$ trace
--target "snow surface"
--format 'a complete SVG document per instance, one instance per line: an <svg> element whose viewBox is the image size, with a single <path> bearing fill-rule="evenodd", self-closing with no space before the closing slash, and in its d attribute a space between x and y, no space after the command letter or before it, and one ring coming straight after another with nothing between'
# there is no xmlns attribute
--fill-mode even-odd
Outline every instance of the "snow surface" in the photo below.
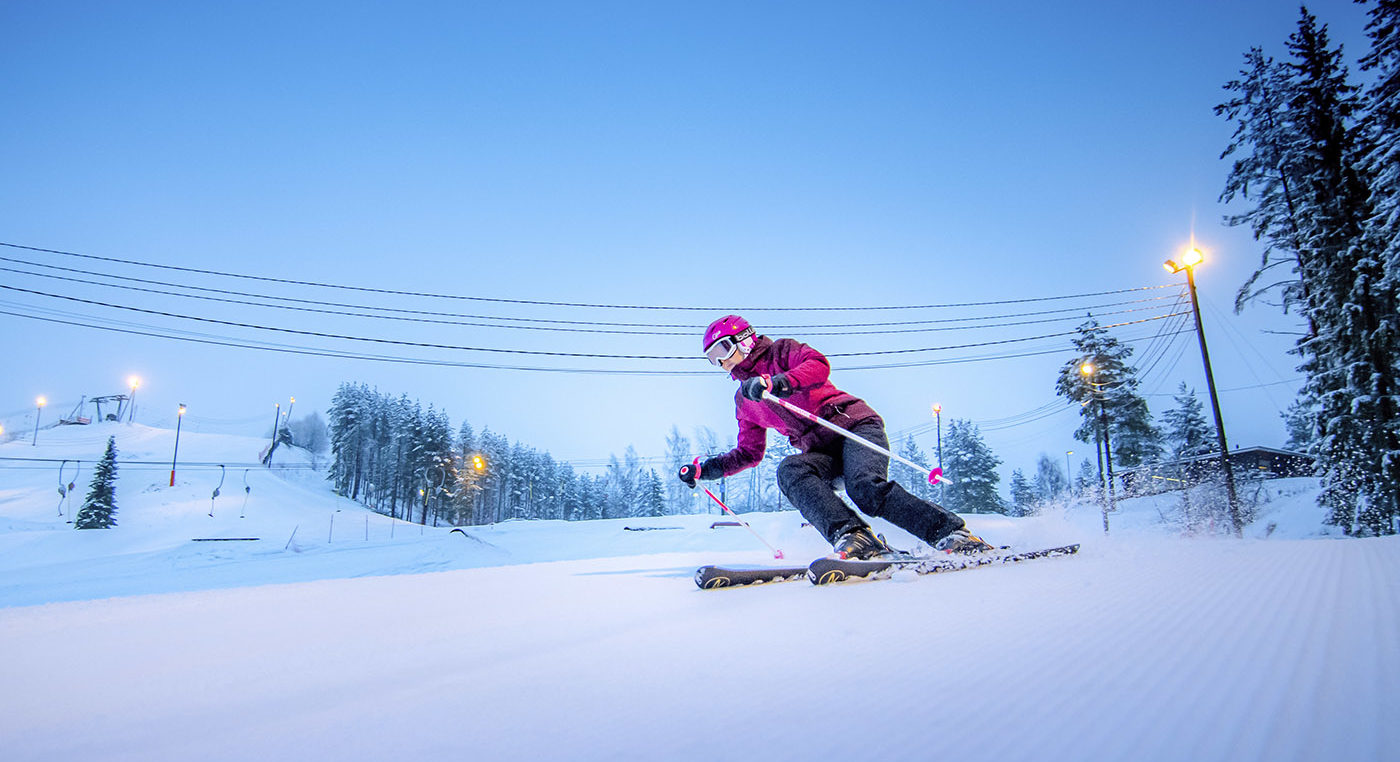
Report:
<svg viewBox="0 0 1400 762"><path fill-rule="evenodd" d="M0 446L0 457L83 460L74 498L59 517L58 462L0 460L0 760L480 759L485 760L809 760L816 759L1395 760L1400 749L1400 538L1327 539L1311 480L1265 481L1247 494L1261 506L1243 541L1179 530L1179 494L1124 501L1105 537L1097 504L1076 504L1032 518L968 516L973 528L995 542L1027 547L1082 542L1079 556L952 574L815 588L804 582L715 591L697 591L690 576L701 563L779 563L742 528L709 529L715 515L580 523L512 522L457 533L392 521L336 498L302 452L278 449L278 469L253 468L265 441L182 433L176 487L168 487L173 432L112 423L42 431L38 447L21 438ZM79 532L69 526L108 435L115 435L122 463L117 482L117 529ZM826 545L795 513L749 515L755 529L796 561L819 555ZM229 467L220 497L210 502L221 462ZM257 541L192 542L245 536Z"/></svg>

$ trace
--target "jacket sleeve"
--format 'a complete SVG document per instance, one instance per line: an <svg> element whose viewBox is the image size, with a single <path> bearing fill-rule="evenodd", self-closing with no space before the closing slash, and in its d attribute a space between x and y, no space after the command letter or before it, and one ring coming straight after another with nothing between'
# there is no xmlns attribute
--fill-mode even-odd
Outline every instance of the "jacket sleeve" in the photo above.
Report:
<svg viewBox="0 0 1400 762"><path fill-rule="evenodd" d="M727 453L708 459L701 464L701 475L716 473L710 469L717 469L719 474L728 476L753 466L761 461L766 450L766 429L754 422L745 418L740 407L737 413L739 428L736 447Z"/></svg>
<svg viewBox="0 0 1400 762"><path fill-rule="evenodd" d="M825 356L808 345L792 340L784 340L783 365L784 373L796 390L801 390L814 388L826 382L830 375L829 362Z"/></svg>

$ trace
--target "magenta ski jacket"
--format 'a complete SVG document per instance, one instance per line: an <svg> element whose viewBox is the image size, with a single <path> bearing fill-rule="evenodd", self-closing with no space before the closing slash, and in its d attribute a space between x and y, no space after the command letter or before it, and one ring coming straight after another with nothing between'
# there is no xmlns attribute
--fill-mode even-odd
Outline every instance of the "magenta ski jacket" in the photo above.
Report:
<svg viewBox="0 0 1400 762"><path fill-rule="evenodd" d="M848 430L856 422L879 416L864 401L835 387L829 380L830 366L825 356L809 346L792 339L773 340L760 335L747 358L731 371L731 377L738 381L764 375L784 374L795 390L786 401ZM840 435L801 417L771 402L747 400L736 390L735 396L738 427L737 446L727 453L708 459L700 468L708 477L716 467L725 477L758 464L766 451L766 429L771 428L788 437L792 445L803 452L824 447L840 439Z"/></svg>

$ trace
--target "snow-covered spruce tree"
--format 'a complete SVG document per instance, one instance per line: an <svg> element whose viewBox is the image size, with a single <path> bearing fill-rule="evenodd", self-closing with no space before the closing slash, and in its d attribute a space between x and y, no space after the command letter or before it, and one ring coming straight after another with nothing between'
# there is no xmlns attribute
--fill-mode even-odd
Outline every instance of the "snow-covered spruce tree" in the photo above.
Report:
<svg viewBox="0 0 1400 762"><path fill-rule="evenodd" d="M913 495L925 500L936 500L936 486L929 483L927 477L927 470L932 468L929 458L919 447L912 436L907 436L896 454L922 466L926 469L922 476L916 473L911 468L894 462L890 463L890 476Z"/></svg>
<svg viewBox="0 0 1400 762"><path fill-rule="evenodd" d="M1314 446L1323 486L1320 498L1332 523L1351 533L1388 532L1396 509L1397 469L1400 465L1396 412L1396 359L1400 352L1394 276L1388 276L1377 236L1368 233L1373 222L1370 187L1357 128L1358 91L1348 83L1340 48L1331 48L1325 27L1303 8L1297 31L1288 39L1289 63L1275 63L1256 49L1247 54L1242 78L1226 85L1236 96L1216 109L1238 125L1224 156L1238 155L1221 199L1253 202L1245 212L1227 217L1229 224L1248 224L1266 248L1261 266L1239 291L1236 308L1278 287L1285 310L1296 308L1307 319L1307 332L1296 347L1307 380L1302 395L1306 405L1317 409L1319 437ZM1286 266L1290 275L1280 278L1274 270Z"/></svg>
<svg viewBox="0 0 1400 762"><path fill-rule="evenodd" d="M1168 449L1175 459L1207 454L1217 450L1215 432L1204 416L1203 405L1197 397L1194 390L1188 388L1185 382L1181 382L1173 399L1177 406L1162 415Z"/></svg>
<svg viewBox="0 0 1400 762"><path fill-rule="evenodd" d="M1017 516L1026 516L1032 514L1038 497L1037 493L1025 476L1021 469L1014 469L1010 478L1009 487L1011 499L1010 515Z"/></svg>
<svg viewBox="0 0 1400 762"><path fill-rule="evenodd" d="M1389 345L1392 354L1390 395L1377 400L1378 414L1387 422L1379 436L1381 449L1377 466L1382 480L1377 492L1389 491L1391 499L1389 516L1379 513L1367 516L1362 520L1373 532L1384 533L1395 526L1394 518L1400 513L1400 440L1400 390L1396 389L1395 369L1400 362L1400 307L1395 303L1400 302L1400 0L1378 0L1371 9L1367 32L1372 47L1361 63L1362 69L1373 73L1372 83L1362 95L1363 114L1360 127L1364 149L1363 168L1370 183L1372 215L1367 221L1367 235L1381 264L1383 275L1377 290L1391 298L1391 311L1379 318L1375 344Z"/></svg>
<svg viewBox="0 0 1400 762"><path fill-rule="evenodd" d="M657 517L667 515L665 493L661 480L655 468L649 470L645 483L642 515L650 517Z"/></svg>
<svg viewBox="0 0 1400 762"><path fill-rule="evenodd" d="M1074 435L1077 440L1087 443L1099 441L1100 427L1106 422L1114 465L1130 467L1158 460L1161 449L1161 435L1152 422L1146 400L1137 394L1137 371L1127 362L1133 349L1121 343L1092 317L1077 329L1078 334L1073 340L1077 355L1062 366L1056 385L1057 394L1081 405L1081 424ZM1095 371L1087 375L1080 370L1088 362Z"/></svg>
<svg viewBox="0 0 1400 762"><path fill-rule="evenodd" d="M104 529L116 526L115 482L117 473L115 437L110 437L104 454L96 465L88 494L74 520L75 529Z"/></svg>
<svg viewBox="0 0 1400 762"><path fill-rule="evenodd" d="M1058 499L1067 488L1068 480L1059 467L1058 459L1052 458L1046 454L1041 453L1037 461L1036 475L1033 479L1033 487L1040 501L1049 501Z"/></svg>
<svg viewBox="0 0 1400 762"><path fill-rule="evenodd" d="M996 469L1002 462L991 450L981 437L980 431L971 421L954 419L951 423L944 443L945 470L953 483L944 485L944 507L956 512L973 513L1001 513L1007 509L998 492L999 476Z"/></svg>
<svg viewBox="0 0 1400 762"><path fill-rule="evenodd" d="M1371 41L1370 51L1361 60L1361 69L1374 73L1372 82L1362 95L1363 114L1360 126L1366 151L1363 163L1371 184L1373 214L1369 228L1380 244L1387 275L1392 280L1400 276L1400 0L1376 0L1369 10L1368 36Z"/></svg>
<svg viewBox="0 0 1400 762"><path fill-rule="evenodd" d="M1285 449L1306 453L1313 450L1317 436L1317 413L1305 399L1296 399L1285 412L1281 413L1287 436L1284 445Z"/></svg>
<svg viewBox="0 0 1400 762"><path fill-rule="evenodd" d="M673 425L666 439L666 451L665 472L671 475L676 474L682 466L692 461L695 456L688 439L682 434L677 426ZM693 491L677 478L670 478L665 481L665 487L668 513L675 514L691 513L693 509Z"/></svg>

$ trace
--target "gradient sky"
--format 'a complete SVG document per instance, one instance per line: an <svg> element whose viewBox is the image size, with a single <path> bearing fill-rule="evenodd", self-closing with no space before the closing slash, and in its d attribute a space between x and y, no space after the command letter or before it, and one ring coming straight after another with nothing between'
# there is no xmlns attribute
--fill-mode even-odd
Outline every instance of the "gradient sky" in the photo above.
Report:
<svg viewBox="0 0 1400 762"><path fill-rule="evenodd" d="M586 467L633 446L644 456L661 455L671 425L734 436L730 381L699 358L699 331L710 319L735 309L764 326L945 319L1026 312L1038 304L877 312L792 312L776 308L926 305L1018 300L1173 284L1160 264L1195 239L1210 257L1197 274L1231 444L1281 446L1280 413L1294 397L1293 317L1262 303L1234 316L1233 295L1259 259L1259 244L1220 223L1230 125L1211 111L1253 44L1281 58L1299 12L1294 2L1251 2L725 3L297 3L3 2L0 14L0 242L148 263L348 286L514 300L701 308L639 311L401 297L241 281L0 247L0 256L85 271L306 299L524 319L677 324L674 337L573 333L377 321L178 299L0 271L0 285L218 320L424 343L613 355L695 356L687 361L620 361L361 345L146 315L15 291L0 292L0 310L98 325L481 364L598 370L678 369L695 375L590 374L413 365L294 355L135 336L0 314L0 419L10 434L33 426L33 398L47 394L46 420L69 411L80 397L123 392L128 375L141 375L137 421L166 426L184 401L198 430L262 434L278 401L324 412L341 381L361 382L414 399ZM1033 471L1036 455L1093 454L1072 438L1074 411L1007 427L1054 402L1055 372L1073 355L1067 338L1009 345L1065 352L1024 358L863 370L858 365L974 357L997 347L833 360L835 382L879 409L892 433L923 428L936 401L948 417L977 420L1005 465ZM1078 322L912 335L824 336L815 329L780 330L833 355L1003 340L1073 329ZM1167 346L1144 390L1158 415L1180 381L1207 392L1193 335ZM1364 51L1364 8L1335 0L1309 4L1354 59ZM1162 321L1118 330L1120 338L1151 337ZM70 272L0 262L0 267L86 278ZM1098 302L1078 298L1040 307L1084 307ZM920 430L918 444L933 451L935 433Z"/></svg>

